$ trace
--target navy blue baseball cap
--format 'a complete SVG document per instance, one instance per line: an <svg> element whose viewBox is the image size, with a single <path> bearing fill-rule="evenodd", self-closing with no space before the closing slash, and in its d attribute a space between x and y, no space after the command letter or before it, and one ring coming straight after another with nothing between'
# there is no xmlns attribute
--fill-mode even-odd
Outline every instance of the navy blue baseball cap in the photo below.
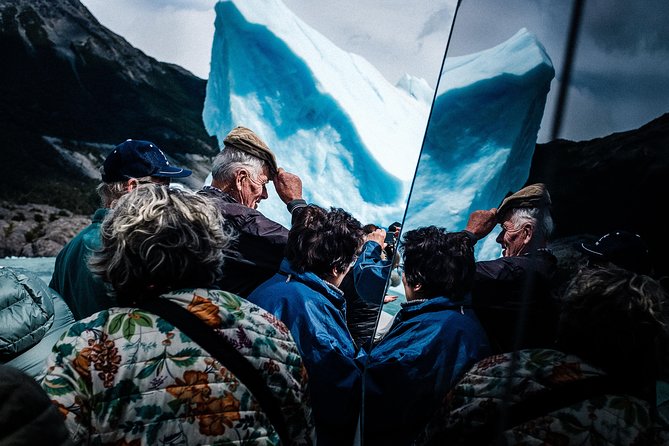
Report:
<svg viewBox="0 0 669 446"><path fill-rule="evenodd" d="M192 174L191 170L172 166L161 149L152 142L128 139L115 147L105 160L102 169L102 180L106 183L125 181L132 178L140 178L148 176L166 178L177 178L186 177Z"/></svg>

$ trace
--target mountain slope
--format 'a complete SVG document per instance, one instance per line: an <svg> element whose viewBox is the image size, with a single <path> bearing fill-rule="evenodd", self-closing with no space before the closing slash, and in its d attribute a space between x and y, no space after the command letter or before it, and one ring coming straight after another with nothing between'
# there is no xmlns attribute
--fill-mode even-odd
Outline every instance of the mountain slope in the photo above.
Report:
<svg viewBox="0 0 669 446"><path fill-rule="evenodd" d="M207 135L202 120L206 83L178 66L159 62L134 48L125 40L102 26L78 0L13 0L0 3L0 52L5 62L0 73L0 199L18 202L38 202L87 213L98 205L94 189L99 180L97 168L113 146L128 138L145 139L155 142L177 163L192 166L196 173L186 184L198 186L206 175L207 159L218 151L216 139Z"/></svg>
<svg viewBox="0 0 669 446"><path fill-rule="evenodd" d="M669 112L635 130L617 133L588 141L575 142L564 140L559 140L537 145L533 158L527 183L543 182L547 184L553 201L552 210L556 225L555 238L591 234L598 237L611 230L626 229L640 234L647 244L658 275L669 275L669 263L666 259L666 254L669 250L669 235L667 231L665 206L669 195Z"/></svg>

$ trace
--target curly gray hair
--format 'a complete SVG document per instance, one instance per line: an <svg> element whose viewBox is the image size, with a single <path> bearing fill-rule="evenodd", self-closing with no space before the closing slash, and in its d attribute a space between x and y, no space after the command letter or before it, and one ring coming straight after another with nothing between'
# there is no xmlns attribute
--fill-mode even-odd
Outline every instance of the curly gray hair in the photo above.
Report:
<svg viewBox="0 0 669 446"><path fill-rule="evenodd" d="M145 184L121 197L102 223L101 232L102 248L91 257L89 264L91 270L112 284L120 304L128 304L146 297L154 296L171 289L203 287L211 287L220 276L224 259L224 251L234 239L232 232L223 224L219 213L206 199L191 192L154 184Z"/></svg>

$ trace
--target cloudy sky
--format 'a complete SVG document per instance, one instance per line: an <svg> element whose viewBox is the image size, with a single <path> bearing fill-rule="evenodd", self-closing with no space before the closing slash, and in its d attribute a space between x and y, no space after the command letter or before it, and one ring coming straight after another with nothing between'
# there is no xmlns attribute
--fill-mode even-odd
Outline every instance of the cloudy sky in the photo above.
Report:
<svg viewBox="0 0 669 446"><path fill-rule="evenodd" d="M414 0L408 9L404 0L338 0L334 2L322 2L303 0L284 0L285 4L305 22L343 49L361 55L378 68L390 82L395 83L405 72L426 79L432 86L436 85L454 9L455 0ZM121 35L132 44L159 60L180 64L201 78L208 78L211 46L213 38L216 0L97 0L81 0L102 24Z"/></svg>
<svg viewBox="0 0 669 446"><path fill-rule="evenodd" d="M669 111L669 2L665 0L645 0L636 2L625 0L586 0L584 8L562 131L559 136L577 140L587 139L636 128ZM550 136L556 94L562 78L562 68L572 1L538 0L515 0L495 1L463 0L455 24L449 56L472 53L492 46L510 37L521 27L525 27L536 35L545 47L555 66L557 78L552 85L539 141Z"/></svg>
<svg viewBox="0 0 669 446"><path fill-rule="evenodd" d="M636 3L625 0L587 0L585 7L561 136L569 139L582 140L636 128L669 110L669 2L665 0L644 0ZM286 5L308 24L345 50L362 55L379 69L390 82L396 82L405 72L426 79L430 85L435 86L453 14L455 0L415 0L408 5L404 0L339 0L335 2L320 2L305 0L285 0ZM102 23L148 54L160 60L177 63L203 78L208 77L211 46L214 30L214 0L82 0ZM568 32L571 2L567 0L462 0L448 54L453 56L471 53L486 49L505 41L523 27L534 33L544 45L556 68L557 76L553 83L539 137L540 142L547 140L552 131L554 101L562 76L563 55Z"/></svg>

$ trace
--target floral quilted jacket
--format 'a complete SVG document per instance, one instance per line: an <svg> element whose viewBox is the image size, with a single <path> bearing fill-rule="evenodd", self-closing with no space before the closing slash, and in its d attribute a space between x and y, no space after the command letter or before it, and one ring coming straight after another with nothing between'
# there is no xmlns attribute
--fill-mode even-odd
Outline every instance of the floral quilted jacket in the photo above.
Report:
<svg viewBox="0 0 669 446"><path fill-rule="evenodd" d="M495 355L478 362L448 394L440 409L413 445L489 445L502 417L502 402L508 394L509 410L505 415L516 422L507 424L507 429L502 432L499 444L516 445L594 446L647 445L669 444L666 432L653 422L648 402L616 391L605 392L586 390L595 386L593 378L604 377L604 372L585 363L577 357L550 349L529 349L519 351L510 386L507 379L512 362L511 353ZM555 397L555 392L566 393L570 383L590 383L578 388L590 393L589 397L578 398L579 393L568 403L551 409L544 413L535 413L547 399L554 398L559 402L564 396ZM520 408L529 416L514 419L514 408Z"/></svg>
<svg viewBox="0 0 669 446"><path fill-rule="evenodd" d="M160 317L135 308L110 308L74 324L54 347L42 385L63 414L74 441L82 444L149 445L219 444L224 445L279 445L279 436L246 387L233 375L183 333ZM216 290L190 289L160 296L179 304L219 331L262 372L274 394L279 399L294 445L313 445L314 431L308 395L306 372L295 343L285 325L269 313L233 294Z"/></svg>

